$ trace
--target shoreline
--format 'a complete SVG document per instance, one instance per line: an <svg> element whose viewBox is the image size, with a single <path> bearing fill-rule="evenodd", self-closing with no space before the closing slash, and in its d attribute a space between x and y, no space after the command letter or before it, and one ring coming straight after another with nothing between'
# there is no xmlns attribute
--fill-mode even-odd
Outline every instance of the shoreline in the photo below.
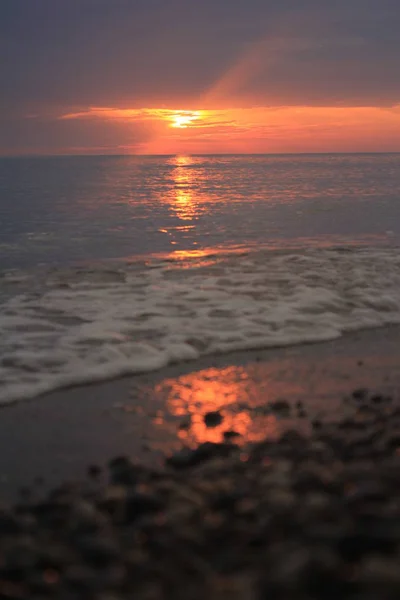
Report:
<svg viewBox="0 0 400 600"><path fill-rule="evenodd" d="M208 596L214 600L242 600L267 598L379 598L390 600L398 597L400 586L399 557L400 407L393 397L358 389L341 401L343 413L337 413L334 422L324 418L312 420L309 436L292 428L273 440L268 436L242 447L230 439L220 443L203 443L194 449L182 448L156 466L138 465L127 456L118 456L109 461L106 469L91 468L84 479L76 484L63 483L39 498L25 491L16 504L0 510L0 594L6 598L74 598L163 600L167 597L176 600L200 600Z"/></svg>
<svg viewBox="0 0 400 600"><path fill-rule="evenodd" d="M276 440L288 427L307 433L312 418L337 419L345 395L360 387L393 395L395 401L399 400L400 382L400 327L383 327L347 334L334 341L205 357L195 362L173 365L155 372L56 391L31 400L7 406L2 409L0 423L0 499L7 501L17 498L19 488L29 485L37 478L44 479L44 485L36 486L39 492L67 480L82 480L90 463L105 466L112 456L124 454L150 466L162 465L165 455L187 445L193 447L206 441L222 441L224 432L231 430L241 434L238 439L240 443L254 442L266 437ZM292 417L269 410L271 405L284 399L292 409L299 401L306 408L307 418ZM224 419L218 427L208 428L204 423L204 415L211 410L220 410Z"/></svg>

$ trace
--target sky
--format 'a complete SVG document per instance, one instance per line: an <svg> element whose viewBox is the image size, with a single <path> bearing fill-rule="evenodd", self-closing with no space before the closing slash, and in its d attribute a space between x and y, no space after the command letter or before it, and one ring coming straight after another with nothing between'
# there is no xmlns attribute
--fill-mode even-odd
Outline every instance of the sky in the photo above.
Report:
<svg viewBox="0 0 400 600"><path fill-rule="evenodd" d="M151 154L400 151L400 0L0 0L0 155L51 154Z"/></svg>

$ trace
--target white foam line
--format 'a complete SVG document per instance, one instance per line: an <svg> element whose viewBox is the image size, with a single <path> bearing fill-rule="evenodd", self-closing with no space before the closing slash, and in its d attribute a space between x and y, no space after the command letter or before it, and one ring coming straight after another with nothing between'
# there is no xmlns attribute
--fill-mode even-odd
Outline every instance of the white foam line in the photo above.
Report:
<svg viewBox="0 0 400 600"><path fill-rule="evenodd" d="M40 285L35 284L35 273L13 273L12 279L35 291L16 294L4 302L0 317L0 403L7 403L37 395L60 387L159 369L173 362L196 359L210 353L278 346L335 339L347 331L400 322L400 255L395 248L380 249L312 250L288 253L255 252L239 256L227 256L213 265L193 262L192 268L181 269L179 262L157 260L149 265L130 264L89 268L51 270Z"/></svg>

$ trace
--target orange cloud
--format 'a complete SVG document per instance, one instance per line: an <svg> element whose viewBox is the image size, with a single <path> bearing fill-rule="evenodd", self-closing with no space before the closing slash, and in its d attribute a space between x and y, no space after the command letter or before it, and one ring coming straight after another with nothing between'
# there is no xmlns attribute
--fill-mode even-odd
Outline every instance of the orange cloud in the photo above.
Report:
<svg viewBox="0 0 400 600"><path fill-rule="evenodd" d="M65 114L59 118L63 120L82 119L97 119L126 124L152 122L154 126L154 136L135 151L148 154L160 154L218 152L241 152L245 153L268 152L392 151L400 150L400 105L392 108L366 107L300 107L263 107L189 110L158 108L129 109L98 107L92 107L84 111Z"/></svg>
<svg viewBox="0 0 400 600"><path fill-rule="evenodd" d="M147 121L160 122L168 124L174 128L199 127L207 127L214 126L213 119L217 119L224 112L213 110L194 110L178 109L154 108L144 108L140 109L97 107L89 107L88 109L78 112L63 114L59 120L67 120L96 118L104 120L115 120L131 122L136 121L142 122Z"/></svg>

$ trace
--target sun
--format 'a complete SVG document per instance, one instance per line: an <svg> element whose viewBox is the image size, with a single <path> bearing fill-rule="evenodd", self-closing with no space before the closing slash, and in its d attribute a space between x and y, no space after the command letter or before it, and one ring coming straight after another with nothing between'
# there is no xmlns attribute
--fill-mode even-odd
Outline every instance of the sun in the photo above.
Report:
<svg viewBox="0 0 400 600"><path fill-rule="evenodd" d="M201 116L199 111L178 111L173 113L170 117L170 126L174 128L187 128L191 126L195 121L199 120Z"/></svg>

